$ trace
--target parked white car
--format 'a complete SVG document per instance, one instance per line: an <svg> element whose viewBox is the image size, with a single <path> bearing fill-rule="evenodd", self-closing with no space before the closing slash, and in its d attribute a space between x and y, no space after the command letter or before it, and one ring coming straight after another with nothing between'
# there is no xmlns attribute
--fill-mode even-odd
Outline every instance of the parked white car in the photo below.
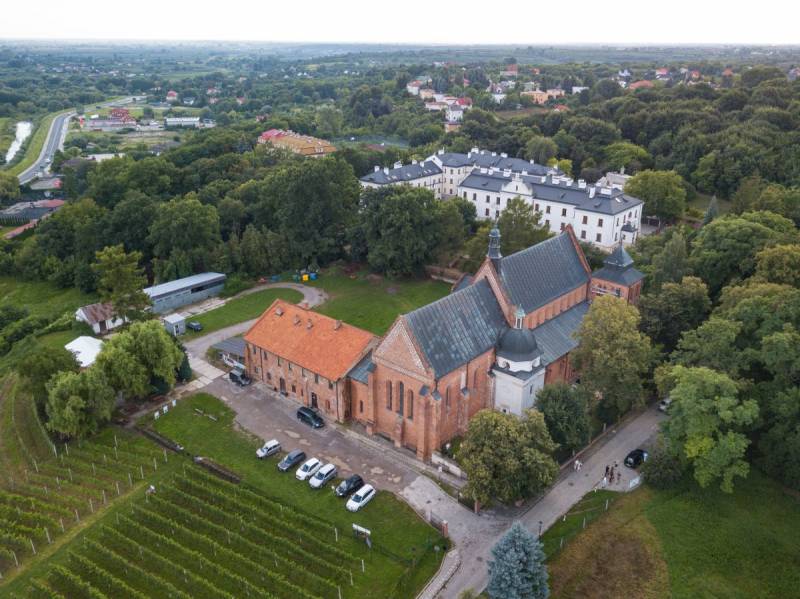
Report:
<svg viewBox="0 0 800 599"><path fill-rule="evenodd" d="M310 486L315 489L318 489L322 487L327 483L335 478L338 472L336 466L332 463L328 463L320 468L309 481Z"/></svg>
<svg viewBox="0 0 800 599"><path fill-rule="evenodd" d="M256 454L259 459L262 459L268 457L277 453L281 450L281 445L275 438L264 443L264 445L258 449L257 448Z"/></svg>
<svg viewBox="0 0 800 599"><path fill-rule="evenodd" d="M301 481L306 481L314 475L321 468L322 464L318 459L312 457L296 470L296 478Z"/></svg>
<svg viewBox="0 0 800 599"><path fill-rule="evenodd" d="M672 402L671 398L667 397L659 402L657 409L663 413L667 413L670 407Z"/></svg>
<svg viewBox="0 0 800 599"><path fill-rule="evenodd" d="M376 494L376 490L371 485L367 484L362 487L347 501L346 506L347 510L353 512L359 511L366 504L373 499Z"/></svg>

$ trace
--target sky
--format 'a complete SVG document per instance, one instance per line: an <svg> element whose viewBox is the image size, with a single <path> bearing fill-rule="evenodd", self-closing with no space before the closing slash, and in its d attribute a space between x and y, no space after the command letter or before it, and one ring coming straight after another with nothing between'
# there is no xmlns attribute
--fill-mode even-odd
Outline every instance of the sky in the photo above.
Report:
<svg viewBox="0 0 800 599"><path fill-rule="evenodd" d="M657 2L650 0L575 0L540 2L533 0L503 0L498 3L474 0L303 0L299 1L249 0L136 0L132 2L84 2L80 0L3 0L0 10L0 39L209 40L304 42L357 42L427 44L686 44L800 44L797 28L800 6L797 0L761 0L757 2L705 0L673 0Z"/></svg>

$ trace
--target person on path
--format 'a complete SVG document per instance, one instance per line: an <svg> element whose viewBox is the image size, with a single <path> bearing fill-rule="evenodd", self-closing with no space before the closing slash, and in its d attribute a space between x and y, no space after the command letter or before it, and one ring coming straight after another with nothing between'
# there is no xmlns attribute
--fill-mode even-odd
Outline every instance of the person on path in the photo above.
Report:
<svg viewBox="0 0 800 599"><path fill-rule="evenodd" d="M605 469L605 473L604 476L607 477L608 477L610 469L611 468L607 465L606 465Z"/></svg>
<svg viewBox="0 0 800 599"><path fill-rule="evenodd" d="M617 474L617 484L620 484L621 482L621 471L618 471Z"/></svg>
<svg viewBox="0 0 800 599"><path fill-rule="evenodd" d="M573 469L576 473L579 469L579 461L576 459L573 464Z"/></svg>
<svg viewBox="0 0 800 599"><path fill-rule="evenodd" d="M615 470L613 466L610 470L609 476L609 480L613 483L614 478L615 474Z"/></svg>
<svg viewBox="0 0 800 599"><path fill-rule="evenodd" d="M608 479L605 475L601 483L601 488L605 489L606 488L608 484Z"/></svg>
<svg viewBox="0 0 800 599"><path fill-rule="evenodd" d="M577 462L577 470L580 471L583 465L583 464L579 459Z"/></svg>

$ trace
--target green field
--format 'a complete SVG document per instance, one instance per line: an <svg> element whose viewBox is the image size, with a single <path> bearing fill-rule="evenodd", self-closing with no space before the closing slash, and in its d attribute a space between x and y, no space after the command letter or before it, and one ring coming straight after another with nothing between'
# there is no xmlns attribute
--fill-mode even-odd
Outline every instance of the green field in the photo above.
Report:
<svg viewBox="0 0 800 599"><path fill-rule="evenodd" d="M332 268L323 271L318 281L310 281L306 284L324 289L331 298L316 310L329 316L370 331L378 335L384 334L399 314L406 313L441 298L449 293L451 287L445 283L428 279L403 279L393 280L380 277L368 277L365 272L359 272L350 277L339 269Z"/></svg>
<svg viewBox="0 0 800 599"><path fill-rule="evenodd" d="M225 305L189 319L198 322L204 327L200 333L188 329L184 338L190 339L197 336L204 335L222 328L259 317L275 299L279 298L294 303L299 302L302 298L302 294L296 290L288 289L273 288L246 294L227 301Z"/></svg>
<svg viewBox="0 0 800 599"><path fill-rule="evenodd" d="M693 481L687 480L674 490L660 491L646 487L617 499L607 512L564 548L550 563L552 597L634 597L712 598L795 597L800 587L800 568L798 564L800 529L800 499L754 469L745 482L738 482L734 493L729 495L715 489L700 489Z"/></svg>
<svg viewBox="0 0 800 599"><path fill-rule="evenodd" d="M434 550L434 544L443 542L437 532L425 523L405 504L387 492L382 492L362 511L354 515L345 510L343 501L337 498L328 490L313 491L307 484L298 482L291 473L281 473L276 469L277 457L263 462L255 458L255 449L260 445L258 440L235 429L233 412L219 400L207 394L200 394L182 402L166 416L155 421L156 430L183 445L192 453L208 456L241 474L244 481L262 496L279 502L313 518L328 522L327 540L334 541L334 525L339 531L339 545L366 563L366 573L357 576L353 587L342 588L344 597L413 597L437 569L442 553ZM354 541L350 533L353 522L372 530L374 547L371 552L360 542Z"/></svg>
<svg viewBox="0 0 800 599"><path fill-rule="evenodd" d="M72 287L68 288L60 288L47 281L23 281L2 275L0 282L0 304L6 303L25 308L33 315L52 316L58 316L68 310L72 311L83 305L96 301L95 297L83 293Z"/></svg>

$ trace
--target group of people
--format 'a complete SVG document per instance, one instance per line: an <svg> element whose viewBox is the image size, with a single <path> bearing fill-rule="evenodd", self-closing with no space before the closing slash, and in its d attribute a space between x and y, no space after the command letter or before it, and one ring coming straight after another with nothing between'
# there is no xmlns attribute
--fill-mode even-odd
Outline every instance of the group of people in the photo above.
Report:
<svg viewBox="0 0 800 599"><path fill-rule="evenodd" d="M601 482L601 488L606 488L610 484L621 484L621 471L619 468L618 462L615 461L613 466L606 465L605 469L605 473L603 478Z"/></svg>

